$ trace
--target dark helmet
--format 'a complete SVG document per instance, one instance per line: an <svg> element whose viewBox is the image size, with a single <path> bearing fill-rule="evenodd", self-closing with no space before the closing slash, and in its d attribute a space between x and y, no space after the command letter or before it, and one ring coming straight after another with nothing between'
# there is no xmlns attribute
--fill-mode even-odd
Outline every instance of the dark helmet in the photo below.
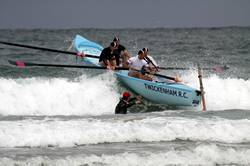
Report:
<svg viewBox="0 0 250 166"><path fill-rule="evenodd" d="M150 50L146 47L145 46L142 50L145 52L148 52Z"/></svg>
<svg viewBox="0 0 250 166"><path fill-rule="evenodd" d="M142 49L138 51L138 55L145 53L144 52Z"/></svg>
<svg viewBox="0 0 250 166"><path fill-rule="evenodd" d="M119 38L115 36L113 40L115 42L119 41Z"/></svg>

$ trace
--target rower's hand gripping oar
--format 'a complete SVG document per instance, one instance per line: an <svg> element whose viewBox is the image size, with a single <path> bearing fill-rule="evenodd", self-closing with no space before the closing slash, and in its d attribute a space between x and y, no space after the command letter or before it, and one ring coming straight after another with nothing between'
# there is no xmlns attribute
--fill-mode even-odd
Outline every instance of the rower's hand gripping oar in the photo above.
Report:
<svg viewBox="0 0 250 166"><path fill-rule="evenodd" d="M32 49L41 50L46 51L59 53L68 54L74 55L78 57L78 56L81 57L86 57L95 58L99 59L99 56L91 55L78 52L66 51L59 50L48 48L35 46L20 44L16 43L12 43L8 42L0 41L1 44L3 44L7 45L20 47Z"/></svg>
<svg viewBox="0 0 250 166"><path fill-rule="evenodd" d="M167 79L172 80L176 82L178 80L176 78L172 77L159 74L156 73L154 74L153 75L161 77ZM159 71L159 67L157 67L149 57L144 57L144 60L148 63L150 63L155 67L156 71ZM150 74L152 73L146 71L144 67L143 67L141 71L142 72L145 74L145 73Z"/></svg>
<svg viewBox="0 0 250 166"><path fill-rule="evenodd" d="M98 69L107 69L107 67L99 66L92 66L78 65L74 65L58 64L45 64L29 62L18 61L8 60L8 61L11 65L18 66L20 68L25 68L27 66L31 66L29 67L36 66L51 67L68 68L81 68ZM172 77L159 74L151 74L153 75L167 79L175 81L177 79L173 77ZM122 67L116 67L115 70L129 70L128 68ZM151 73L147 72L145 73L149 74Z"/></svg>
<svg viewBox="0 0 250 166"><path fill-rule="evenodd" d="M159 74L155 73L153 74L148 71L147 72L146 66L143 66L141 70L132 69L139 72L144 75L144 74L148 74L157 76L167 79L171 80L176 81L176 78L172 77Z"/></svg>
<svg viewBox="0 0 250 166"><path fill-rule="evenodd" d="M147 57L144 57L144 59L147 63L151 63L154 67L156 70L156 71L160 71L159 70L158 68L160 68L156 66L149 57L145 56Z"/></svg>

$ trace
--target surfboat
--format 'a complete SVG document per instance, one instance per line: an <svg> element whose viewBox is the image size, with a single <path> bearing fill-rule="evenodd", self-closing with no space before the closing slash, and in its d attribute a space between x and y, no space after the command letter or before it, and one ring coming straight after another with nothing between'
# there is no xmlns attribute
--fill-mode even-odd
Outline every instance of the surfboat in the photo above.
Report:
<svg viewBox="0 0 250 166"><path fill-rule="evenodd" d="M118 80L127 87L136 93L142 96L148 100L156 103L173 106L190 106L197 107L201 102L201 95L200 91L187 85L180 83L176 83L172 81L162 78L161 77L157 78L160 81L149 81L136 78L128 76L128 70L120 70L114 72ZM99 56L103 48L102 46L79 35L76 35L74 42L74 47L78 52L93 55ZM99 60L95 58L90 58L86 57L82 59L84 63L92 65L99 66Z"/></svg>

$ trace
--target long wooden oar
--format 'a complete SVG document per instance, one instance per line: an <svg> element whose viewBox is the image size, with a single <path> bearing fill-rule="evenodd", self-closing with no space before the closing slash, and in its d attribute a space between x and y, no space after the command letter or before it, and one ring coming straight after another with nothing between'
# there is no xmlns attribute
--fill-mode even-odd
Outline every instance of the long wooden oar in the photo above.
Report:
<svg viewBox="0 0 250 166"><path fill-rule="evenodd" d="M1 44L3 44L7 45L20 47L32 49L47 51L54 52L58 53L69 54L82 57L86 56L87 57L95 58L99 59L99 56L91 55L77 52L67 51L58 50L49 48L35 46L20 44L16 43L12 43L3 41L0 41Z"/></svg>
<svg viewBox="0 0 250 166"><path fill-rule="evenodd" d="M12 65L18 66L20 68L25 68L27 66L36 66L51 67L68 68L81 68L98 69L107 69L107 67L97 66L91 66L79 65L75 65L59 64L48 64L36 63L30 62L18 61L8 60L8 62ZM163 75L159 74L153 74L153 75L164 78L175 81L175 78L173 77ZM128 68L120 67L116 67L115 70L129 70ZM147 72L145 73L149 74L151 73Z"/></svg>

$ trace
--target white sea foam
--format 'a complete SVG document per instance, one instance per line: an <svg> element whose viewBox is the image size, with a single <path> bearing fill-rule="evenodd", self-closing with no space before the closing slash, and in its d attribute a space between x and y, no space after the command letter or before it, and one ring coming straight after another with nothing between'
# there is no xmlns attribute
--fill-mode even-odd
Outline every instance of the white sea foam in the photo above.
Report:
<svg viewBox="0 0 250 166"><path fill-rule="evenodd" d="M205 97L208 111L209 110L216 110L237 109L245 109L249 110L250 108L250 101L249 103L250 95L250 79L246 80L237 78L220 78L219 76L215 75L211 75L211 76L203 78L203 84L205 92ZM197 76L197 71L192 71L188 73L183 75L183 80L189 85L198 89L199 89L199 82Z"/></svg>
<svg viewBox="0 0 250 166"><path fill-rule="evenodd" d="M214 75L207 79L204 79L204 85L206 89L206 94L208 106L210 110L216 110L235 109L250 109L250 80L239 79L235 78L228 78L224 79L217 77L219 76Z"/></svg>
<svg viewBox="0 0 250 166"><path fill-rule="evenodd" d="M220 165L250 165L250 149L237 149L229 147L220 147L214 144L209 144L207 145L199 145L193 149L188 149L184 148L176 149L172 148L167 150L153 153L149 151L139 151L138 153L132 152L128 152L113 154L105 154L99 155L91 154L92 155L81 154L80 150L77 155L70 155L66 156L62 155L60 157L46 156L29 157L28 159L14 159L6 157L0 159L0 165L34 165L32 166L40 165L61 165L59 166L70 165L74 166L83 165L93 165L128 166L133 165L148 166L183 165L201 165L212 166L217 164Z"/></svg>
<svg viewBox="0 0 250 166"><path fill-rule="evenodd" d="M42 78L16 79L0 79L0 114L5 115L90 115L113 114L115 106L119 99L118 86L115 82L115 78L109 73L108 73L90 78L88 78L84 75L77 80L73 81L63 78L52 78L54 79ZM208 110L244 109L250 109L250 104L249 100L250 96L250 80L246 80L234 78L228 78L224 79L215 75L203 79L206 94L205 95ZM184 82L193 87L198 89L199 85L196 72L183 74L183 78Z"/></svg>
<svg viewBox="0 0 250 166"><path fill-rule="evenodd" d="M117 87L115 83L115 79L109 72L92 78L88 78L84 75L77 80L74 81L63 78L55 78L51 79L45 78L12 79L0 79L0 114L5 115L89 115L111 114L114 112L114 108L119 99L119 95L117 91Z"/></svg>
<svg viewBox="0 0 250 166"><path fill-rule="evenodd" d="M57 119L34 120L10 121L0 121L0 147L8 147L27 146L31 147L48 146L50 145L62 147L68 147L75 146L75 144L93 144L109 142L131 142L172 141L178 139L184 140L203 141L216 141L224 143L243 143L250 142L250 120L235 120L198 118L194 119L173 117L161 117L155 118L153 117L139 120L133 119L129 120L115 117L110 119L100 120L91 118L87 119L70 120L68 121Z"/></svg>

